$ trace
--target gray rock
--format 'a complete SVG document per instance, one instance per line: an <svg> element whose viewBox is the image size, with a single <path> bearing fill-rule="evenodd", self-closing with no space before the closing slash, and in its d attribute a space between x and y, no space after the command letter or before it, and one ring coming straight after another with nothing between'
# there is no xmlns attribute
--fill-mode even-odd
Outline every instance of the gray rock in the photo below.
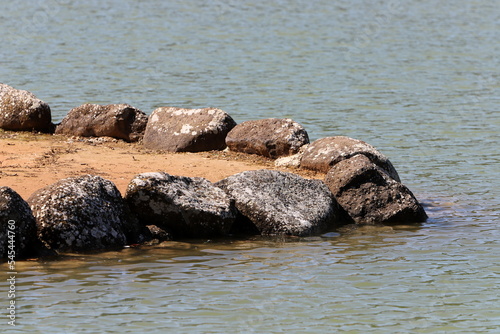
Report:
<svg viewBox="0 0 500 334"><path fill-rule="evenodd" d="M236 206L241 213L253 222L262 235L284 235L305 236L320 233L333 227L338 223L337 204L331 193L323 182L319 180L309 180L295 174L263 169L265 170L247 171L232 176L215 183L235 199Z"/></svg>
<svg viewBox="0 0 500 334"><path fill-rule="evenodd" d="M51 255L52 253L46 249L37 237L37 232L36 223L29 205L15 191L8 187L0 187L0 258L4 258L12 259L8 255L14 256L16 260L29 257L37 257L43 255Z"/></svg>
<svg viewBox="0 0 500 334"><path fill-rule="evenodd" d="M381 153L374 147L363 141L343 136L336 136L318 139L309 145L302 156L301 167L326 173L336 164L344 160L360 154L366 156L374 163L385 170L393 179L400 182L399 175L387 157Z"/></svg>
<svg viewBox="0 0 500 334"><path fill-rule="evenodd" d="M122 197L113 183L98 176L85 175L80 177L74 177L61 180L53 184L36 191L28 200L36 220L39 237L49 248L60 251L85 251L109 249L120 247L128 243L134 243L148 237L130 235L141 231L140 227L130 214ZM126 239L128 234L130 240Z"/></svg>
<svg viewBox="0 0 500 334"><path fill-rule="evenodd" d="M374 224L379 223L388 224L424 222L427 216L423 208L409 189L401 183L395 180L384 170L371 161L364 155L357 155L353 157L339 162L328 172L325 178L325 182L341 206L357 224Z"/></svg>
<svg viewBox="0 0 500 334"><path fill-rule="evenodd" d="M145 113L127 104L112 104L108 105L84 104L78 107L73 108L56 128L56 134L60 134L87 137L102 137L104 136L122 139L129 142L134 142L142 139L146 126L148 118Z"/></svg>
<svg viewBox="0 0 500 334"><path fill-rule="evenodd" d="M55 126L51 121L51 111L49 105L43 101L39 99L32 93L24 90L19 90L5 84L0 83L0 128L7 130L20 131L30 131L53 132Z"/></svg>
<svg viewBox="0 0 500 334"><path fill-rule="evenodd" d="M309 143L308 135L305 129L298 123L290 119L282 119L273 118L248 121L239 124L232 129L228 134L226 138L226 143L230 150L240 152L252 154L256 154L271 158L275 158L292 155L298 152L302 146Z"/></svg>
<svg viewBox="0 0 500 334"><path fill-rule="evenodd" d="M164 172L138 174L132 179L128 186L125 197L131 209L137 216L143 225L155 225L177 238L192 237L210 237L227 235L237 215L237 211L233 202L226 193L204 178L194 178L170 175Z"/></svg>
<svg viewBox="0 0 500 334"><path fill-rule="evenodd" d="M192 109L186 109L170 107L162 107L153 111L149 118L144 137L143 143L146 148L176 152L196 152L214 150L222 150L226 147L225 140L227 134L236 124L232 118L225 112L216 108Z"/></svg>

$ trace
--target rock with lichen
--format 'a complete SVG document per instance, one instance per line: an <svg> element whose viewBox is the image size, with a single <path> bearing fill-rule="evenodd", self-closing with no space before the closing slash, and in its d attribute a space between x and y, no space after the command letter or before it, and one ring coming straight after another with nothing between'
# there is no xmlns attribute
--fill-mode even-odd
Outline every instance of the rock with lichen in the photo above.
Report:
<svg viewBox="0 0 500 334"><path fill-rule="evenodd" d="M300 166L303 168L314 170L326 173L336 164L346 159L359 155L364 155L371 161L384 170L395 180L400 181L398 173L388 158L371 145L363 141L344 136L335 136L333 137L327 137L319 139L313 142L307 147L302 156Z"/></svg>
<svg viewBox="0 0 500 334"><path fill-rule="evenodd" d="M333 166L325 178L325 182L340 205L356 224L401 224L424 222L427 216L423 208L411 191L405 186L391 177L386 170L380 167L364 155L357 155L348 159L343 160Z"/></svg>
<svg viewBox="0 0 500 334"><path fill-rule="evenodd" d="M59 251L88 251L118 248L128 244L148 240L147 232L141 227L130 213L120 193L112 182L99 176L85 175L84 176L67 178L45 187L35 192L28 200L36 220L38 236L49 248Z"/></svg>
<svg viewBox="0 0 500 334"><path fill-rule="evenodd" d="M25 90L19 90L0 82L0 128L7 130L20 131L30 131L53 132L55 126L51 121L51 110L48 104L38 98L33 94Z"/></svg>
<svg viewBox="0 0 500 334"><path fill-rule="evenodd" d="M339 208L333 196L325 184L320 180L311 180L292 173L262 169L264 170L247 171L233 175L215 183L230 195L235 201L236 206L243 216L250 220L263 235L280 235L303 236L317 234L332 228L340 223Z"/></svg>
<svg viewBox="0 0 500 334"><path fill-rule="evenodd" d="M85 137L111 137L131 142L139 141L143 137L147 122L148 117L144 112L127 104L112 104L108 105L88 104L84 104L75 108L70 111L56 128L56 134L61 134Z"/></svg>
<svg viewBox="0 0 500 334"><path fill-rule="evenodd" d="M154 225L176 238L191 237L206 237L223 236L228 234L237 215L237 211L231 198L223 191L204 178L194 177L174 176L161 171L153 173L143 173L135 176L128 185L125 197L131 210L138 218L141 223L148 226Z"/></svg>
<svg viewBox="0 0 500 334"><path fill-rule="evenodd" d="M53 254L37 239L37 229L35 219L29 206L21 197L19 194L9 187L0 187L0 258L5 258L18 260L29 257L37 257L43 255L49 255Z"/></svg>
<svg viewBox="0 0 500 334"><path fill-rule="evenodd" d="M189 109L170 107L160 107L153 111L149 118L144 137L143 143L146 148L174 152L195 152L215 150L223 150L226 146L225 140L227 133L237 124L227 113L220 109L215 108Z"/></svg>

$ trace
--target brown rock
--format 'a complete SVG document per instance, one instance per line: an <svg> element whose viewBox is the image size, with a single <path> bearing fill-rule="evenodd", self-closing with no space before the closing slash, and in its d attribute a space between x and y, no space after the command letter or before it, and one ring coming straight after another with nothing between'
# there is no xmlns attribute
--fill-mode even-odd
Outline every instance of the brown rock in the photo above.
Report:
<svg viewBox="0 0 500 334"><path fill-rule="evenodd" d="M72 109L57 127L56 133L61 134L88 137L99 137L106 136L125 140L131 142L137 141L141 139L145 130L147 121L147 117L145 113L127 104L112 104L108 105L84 104L80 106Z"/></svg>
<svg viewBox="0 0 500 334"><path fill-rule="evenodd" d="M327 173L336 163L348 159L357 155L363 155L369 158L369 160L384 170L395 180L400 182L399 175L388 158L371 145L363 141L343 136L333 136L319 139L310 144L306 149L302 157L301 163L300 167Z"/></svg>
<svg viewBox="0 0 500 334"><path fill-rule="evenodd" d="M384 170L371 161L364 155L360 154L335 164L325 177L325 182L341 206L357 224L394 223L413 223L425 221L427 216L423 208L409 189L401 183L395 180Z"/></svg>
<svg viewBox="0 0 500 334"><path fill-rule="evenodd" d="M216 108L192 109L186 109L171 107L162 107L153 111L149 118L145 133L143 143L146 148L177 152L195 152L215 150L221 150L226 147L225 140L227 134L236 124L234 120L224 111Z"/></svg>
<svg viewBox="0 0 500 334"><path fill-rule="evenodd" d="M34 94L24 90L19 90L4 84L0 83L0 128L7 130L22 131L30 131L53 132L54 126L51 120L51 111L49 105L36 97Z"/></svg>
<svg viewBox="0 0 500 334"><path fill-rule="evenodd" d="M277 158L283 156L288 156L297 153L302 146L309 143L308 135L305 129L298 123L290 119L280 119L273 118L248 121L239 124L230 131L226 138L226 145L233 151L256 154L271 158Z"/></svg>

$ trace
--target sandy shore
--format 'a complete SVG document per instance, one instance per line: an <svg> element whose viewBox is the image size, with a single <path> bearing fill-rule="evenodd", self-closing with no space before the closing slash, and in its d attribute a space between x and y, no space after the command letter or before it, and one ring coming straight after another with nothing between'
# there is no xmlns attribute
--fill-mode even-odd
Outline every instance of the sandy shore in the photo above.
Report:
<svg viewBox="0 0 500 334"><path fill-rule="evenodd" d="M120 192L124 194L128 183L134 175L145 172L164 171L172 175L176 175L204 177L213 182L246 170L253 170L265 168L281 170L296 173L309 178L323 178L322 174L297 169L275 168L273 160L257 156L231 152L167 153L148 150L138 144L133 144L109 138L81 138L52 135L35 134L24 132L12 132L0 130L0 186L9 186L26 199L36 190L64 178L88 174L99 175L115 183Z"/></svg>

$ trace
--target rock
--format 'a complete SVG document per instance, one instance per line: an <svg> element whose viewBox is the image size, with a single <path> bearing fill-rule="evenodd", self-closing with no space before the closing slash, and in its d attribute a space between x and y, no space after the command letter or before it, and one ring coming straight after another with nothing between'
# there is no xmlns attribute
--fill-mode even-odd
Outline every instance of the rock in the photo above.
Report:
<svg viewBox="0 0 500 334"><path fill-rule="evenodd" d="M308 144L302 146L299 150L299 152L293 155L289 156L282 157L275 160L274 165L277 167L286 167L299 168L300 166L301 160L306 148L310 145Z"/></svg>
<svg viewBox="0 0 500 334"><path fill-rule="evenodd" d="M397 172L388 158L381 153L374 147L363 141L343 136L336 136L318 139L309 145L302 156L301 167L326 173L336 164L343 160L347 159L360 154L366 156L374 163L385 170L395 181L401 182Z"/></svg>
<svg viewBox="0 0 500 334"><path fill-rule="evenodd" d="M324 232L338 223L337 204L327 186L321 180L309 180L295 174L263 169L265 170L247 171L232 176L215 183L235 199L236 206L240 212L253 222L262 235L282 235L305 236Z"/></svg>
<svg viewBox="0 0 500 334"><path fill-rule="evenodd" d="M60 134L85 137L104 137L104 136L122 139L129 142L134 142L139 140L143 137L148 118L145 113L127 104L112 104L108 105L88 104L84 104L78 107L73 108L56 128L56 134Z"/></svg>
<svg viewBox="0 0 500 334"><path fill-rule="evenodd" d="M51 121L51 111L49 105L43 101L39 99L32 93L24 90L19 90L5 84L0 83L0 128L7 130L20 131L30 131L53 132L55 126Z"/></svg>
<svg viewBox="0 0 500 334"><path fill-rule="evenodd" d="M15 260L31 257L36 257L44 255L53 255L37 238L37 229L35 219L29 206L20 196L17 192L8 187L0 187L0 258L12 260L8 255L14 256Z"/></svg>
<svg viewBox="0 0 500 334"><path fill-rule="evenodd" d="M144 137L143 143L146 148L176 152L196 152L214 150L222 150L226 147L225 140L227 134L236 124L232 118L225 112L219 109L214 108L194 109L186 109L170 107L162 107L153 111L149 118Z"/></svg>
<svg viewBox="0 0 500 334"><path fill-rule="evenodd" d="M197 177L193 178L180 176L173 176L164 172L146 173L137 175L132 179L128 186L125 197L131 209L137 216L143 225L155 225L171 234L176 238L191 238L221 236L228 234L237 215L237 211L232 200L226 193L206 179Z"/></svg>
<svg viewBox="0 0 500 334"><path fill-rule="evenodd" d="M158 242L167 241L173 240L173 239L172 235L163 229L155 225L146 225L152 235L152 238L158 240Z"/></svg>
<svg viewBox="0 0 500 334"><path fill-rule="evenodd" d="M364 155L360 154L341 161L332 167L325 177L325 181L340 205L357 224L372 224L379 223L388 224L424 222L427 216L423 208L409 189L401 183L393 179L385 170L381 168Z"/></svg>
<svg viewBox="0 0 500 334"><path fill-rule="evenodd" d="M111 249L124 246L128 243L135 243L142 240L146 240L148 236L132 235L144 230L130 214L122 197L113 183L98 176L85 175L83 176L64 179L35 192L28 200L36 220L39 237L49 248L60 251L85 251Z"/></svg>
<svg viewBox="0 0 500 334"><path fill-rule="evenodd" d="M309 143L309 139L306 130L298 123L290 119L280 119L273 118L266 119L247 121L237 125L229 132L226 138L226 143L230 150L240 152L252 154L256 154L271 158L277 158L283 156L288 156L297 153L302 146Z"/></svg>

